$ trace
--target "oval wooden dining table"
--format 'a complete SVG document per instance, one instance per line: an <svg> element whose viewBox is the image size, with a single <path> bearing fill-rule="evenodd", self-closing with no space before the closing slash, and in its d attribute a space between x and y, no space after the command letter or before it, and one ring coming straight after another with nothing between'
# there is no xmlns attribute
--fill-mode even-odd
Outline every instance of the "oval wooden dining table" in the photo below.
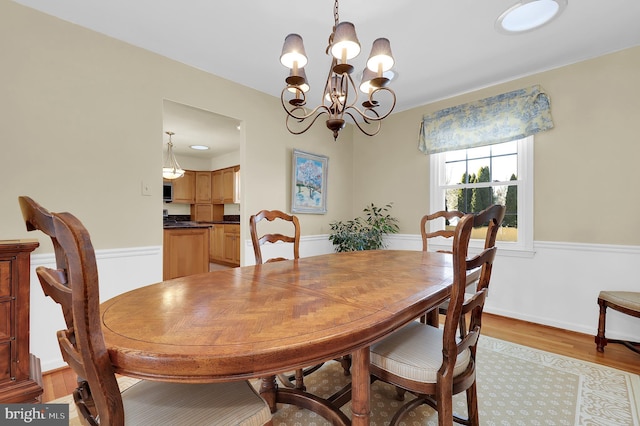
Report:
<svg viewBox="0 0 640 426"><path fill-rule="evenodd" d="M115 371L120 374L150 380L197 383L263 378L261 393L274 410L278 402L293 403L316 411L336 424L368 425L370 412L369 391L369 346L444 301L449 295L453 277L451 255L418 251L376 250L330 254L193 275L149 285L121 294L101 304L101 315L106 345ZM348 355L352 356L351 420L328 401L298 390L275 386L274 375Z"/></svg>

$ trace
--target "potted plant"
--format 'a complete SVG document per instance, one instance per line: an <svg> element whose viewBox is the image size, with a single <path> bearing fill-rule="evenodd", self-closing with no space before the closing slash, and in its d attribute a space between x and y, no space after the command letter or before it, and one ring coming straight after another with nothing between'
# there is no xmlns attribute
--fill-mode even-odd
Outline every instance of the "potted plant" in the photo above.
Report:
<svg viewBox="0 0 640 426"><path fill-rule="evenodd" d="M337 252L342 252L380 249L385 247L383 239L385 235L399 232L398 219L388 214L391 208L393 203L389 203L383 207L377 207L372 203L363 209L365 215L345 222L341 221L337 221L330 223L330 227L331 231L329 239L334 245Z"/></svg>

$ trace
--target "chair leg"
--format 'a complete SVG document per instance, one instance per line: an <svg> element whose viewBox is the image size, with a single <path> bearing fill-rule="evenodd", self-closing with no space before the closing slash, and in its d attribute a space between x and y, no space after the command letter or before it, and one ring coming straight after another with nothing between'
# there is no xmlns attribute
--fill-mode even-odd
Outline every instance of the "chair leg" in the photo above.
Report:
<svg viewBox="0 0 640 426"><path fill-rule="evenodd" d="M453 404L452 397L451 393L441 392L436 396L438 405L437 413L438 417L438 426L449 426L453 424Z"/></svg>
<svg viewBox="0 0 640 426"><path fill-rule="evenodd" d="M304 391L307 389L304 385L304 371L301 369L297 369L292 377L285 374L279 374L278 378L283 385L288 388L295 388Z"/></svg>
<svg viewBox="0 0 640 426"><path fill-rule="evenodd" d="M607 340L605 336L606 316L607 305L605 300L598 299L599 309L599 318L597 336L596 334L595 341L598 352L604 352L604 348L607 344Z"/></svg>
<svg viewBox="0 0 640 426"><path fill-rule="evenodd" d="M396 399L399 401L404 401L405 399L406 390L398 386L396 386Z"/></svg>
<svg viewBox="0 0 640 426"><path fill-rule="evenodd" d="M341 365L343 369L345 377L350 375L350 370L352 362L351 357L350 355L346 355L342 357L335 360L341 364Z"/></svg>
<svg viewBox="0 0 640 426"><path fill-rule="evenodd" d="M478 408L478 403L476 383L474 382L471 386L466 392L467 406L468 416L466 421L457 421L472 426L480 426ZM454 419L458 420L460 419L457 419L454 416Z"/></svg>

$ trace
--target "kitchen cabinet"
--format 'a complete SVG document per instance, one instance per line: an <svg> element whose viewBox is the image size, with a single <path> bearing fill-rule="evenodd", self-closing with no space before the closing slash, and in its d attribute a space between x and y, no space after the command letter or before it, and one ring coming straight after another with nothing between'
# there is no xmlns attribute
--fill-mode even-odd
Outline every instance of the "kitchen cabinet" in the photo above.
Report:
<svg viewBox="0 0 640 426"><path fill-rule="evenodd" d="M211 262L218 263L224 263L224 225L214 224L211 234L210 251L210 258Z"/></svg>
<svg viewBox="0 0 640 426"><path fill-rule="evenodd" d="M240 225L232 224L215 224L211 241L212 246L211 251L211 262L232 266L240 266Z"/></svg>
<svg viewBox="0 0 640 426"><path fill-rule="evenodd" d="M173 185L173 203L194 204L195 202L195 176L196 172L188 170L186 170L184 176L180 178L172 180L171 181Z"/></svg>
<svg viewBox="0 0 640 426"><path fill-rule="evenodd" d="M37 248L39 244L36 240L0 240L0 403L6 404L29 403L39 403L43 392L40 365L40 360L30 353L30 316L29 312L30 302L30 260L31 252Z"/></svg>
<svg viewBox="0 0 640 426"><path fill-rule="evenodd" d="M223 199L224 201L224 195L223 174L223 170L217 170L212 172L212 202L215 204L224 204Z"/></svg>
<svg viewBox="0 0 640 426"><path fill-rule="evenodd" d="M239 166L232 167L218 170L212 172L212 195L214 204L225 204L238 203L240 202L239 185Z"/></svg>
<svg viewBox="0 0 640 426"><path fill-rule="evenodd" d="M195 204L208 204L212 203L212 179L211 172L207 171L196 171L195 174Z"/></svg>
<svg viewBox="0 0 640 426"><path fill-rule="evenodd" d="M240 265L240 225L224 225L224 261L236 266Z"/></svg>
<svg viewBox="0 0 640 426"><path fill-rule="evenodd" d="M214 221L214 204L191 204L191 220L198 222L210 222Z"/></svg>
<svg viewBox="0 0 640 426"><path fill-rule="evenodd" d="M163 280L205 272L209 272L209 256L210 232L209 227L198 227L194 228L178 228L164 229L163 242Z"/></svg>

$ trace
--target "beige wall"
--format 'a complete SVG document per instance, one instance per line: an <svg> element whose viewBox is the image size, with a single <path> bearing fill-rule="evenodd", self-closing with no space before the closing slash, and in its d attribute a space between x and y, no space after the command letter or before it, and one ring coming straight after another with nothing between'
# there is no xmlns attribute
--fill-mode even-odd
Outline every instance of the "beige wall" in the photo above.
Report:
<svg viewBox="0 0 640 426"><path fill-rule="evenodd" d="M243 202L241 212L245 237L247 216L262 208L290 210L291 149L295 148L329 157L328 215L300 215L304 235L327 234L329 222L358 215L366 204L394 202L393 212L400 220L402 233L417 233L419 217L428 209L428 158L416 150L419 121L423 113L539 83L550 95L556 128L535 138L535 240L636 245L640 243L640 223L627 217L640 209L640 199L632 187L640 145L631 125L640 115L640 47L539 74L395 114L384 121L379 135L370 139L348 127L336 143L321 122L299 137L286 132L280 100L10 2L0 2L0 15L5 18L0 30L0 50L5 65L0 73L2 132L0 207L0 239L42 236L25 232L17 201L18 195L29 195L53 211L68 210L77 215L90 230L96 248L161 245L161 180L162 100L169 99L243 121L241 152ZM141 196L142 180L150 183L154 196Z"/></svg>
<svg viewBox="0 0 640 426"><path fill-rule="evenodd" d="M80 218L91 232L94 247L101 249L162 244L161 166L162 162L162 102L168 99L238 119L244 123L240 154L244 200L241 213L244 218L262 208L290 210L291 149L295 148L329 156L329 215L300 215L304 235L326 233L329 220L350 217L352 138L347 130L336 144L327 129L320 124L303 136L291 136L284 127L284 113L277 99L149 52L10 2L0 2L3 24L0 28L0 49L4 64L0 73L2 130L2 185L0 189L0 239L37 237L45 246L38 251L51 252L50 245L40 234L26 232L17 203L18 195L28 195L53 211L70 211ZM151 185L153 197L141 196L142 180Z"/></svg>
<svg viewBox="0 0 640 426"><path fill-rule="evenodd" d="M640 46L616 53L527 77L395 114L384 121L382 130L376 139L354 134L354 208L360 209L372 201L378 203L394 202L393 211L400 220L402 233L419 233L419 218L428 210L429 188L429 159L417 150L418 129L422 115L429 112L540 83L550 96L555 129L536 135L534 151L535 162L534 239L540 241L575 242L632 245L640 245L640 221L633 218L640 209L640 197L634 184L638 181L638 162L640 158L640 138L634 128L640 116Z"/></svg>

